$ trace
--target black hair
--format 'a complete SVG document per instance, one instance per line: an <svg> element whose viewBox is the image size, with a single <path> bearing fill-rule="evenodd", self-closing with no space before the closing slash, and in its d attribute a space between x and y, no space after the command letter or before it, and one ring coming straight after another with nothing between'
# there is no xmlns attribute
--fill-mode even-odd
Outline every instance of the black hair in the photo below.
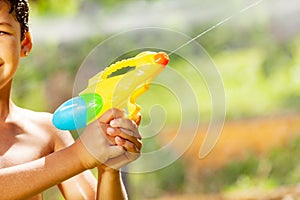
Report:
<svg viewBox="0 0 300 200"><path fill-rule="evenodd" d="M21 39L22 41L25 37L25 35L29 30L29 7L28 0L8 0L11 6L9 13L12 13L16 19L20 24L21 30Z"/></svg>

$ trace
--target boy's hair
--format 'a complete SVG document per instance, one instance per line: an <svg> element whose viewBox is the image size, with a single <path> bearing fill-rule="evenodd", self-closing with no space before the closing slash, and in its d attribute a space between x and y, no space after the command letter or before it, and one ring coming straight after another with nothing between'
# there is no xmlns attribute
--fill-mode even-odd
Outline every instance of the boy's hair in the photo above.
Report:
<svg viewBox="0 0 300 200"><path fill-rule="evenodd" d="M21 28L21 39L22 41L25 37L25 35L29 30L29 5L27 0L8 0L11 6L9 13L12 13L16 19L20 24Z"/></svg>

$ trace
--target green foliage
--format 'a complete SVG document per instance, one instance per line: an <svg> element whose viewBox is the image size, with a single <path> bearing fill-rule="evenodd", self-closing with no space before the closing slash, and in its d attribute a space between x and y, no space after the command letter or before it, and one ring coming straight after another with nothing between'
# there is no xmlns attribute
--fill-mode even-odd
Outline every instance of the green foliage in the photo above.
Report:
<svg viewBox="0 0 300 200"><path fill-rule="evenodd" d="M298 158L300 153L300 136L291 139L285 146L275 148L265 155L259 156L259 157L255 154L251 153L243 159L234 161L220 169L203 174L201 177L196 177L202 181L197 186L197 193L214 193L225 192L227 193L239 191L248 191L258 189L267 191L281 186L290 185L295 185L299 182L300 176L300 162ZM149 198L153 198L161 195L165 191L179 193L186 190L190 183L185 182L185 165L179 160L173 164L161 170L154 172L145 174L129 175L132 188L131 194L132 192L134 199Z"/></svg>
<svg viewBox="0 0 300 200"><path fill-rule="evenodd" d="M269 49L266 53L266 57L262 65L262 71L263 75L267 77L272 75L275 72L279 70L281 69L279 68L286 68L290 63L292 61L296 58L292 51L294 50L288 45L290 44L284 44L280 45L280 44L277 45L271 44L268 49Z"/></svg>
<svg viewBox="0 0 300 200"><path fill-rule="evenodd" d="M48 200L64 200L64 198L60 192L58 188L59 187L53 186L55 187L52 187L44 192L44 198Z"/></svg>
<svg viewBox="0 0 300 200"><path fill-rule="evenodd" d="M290 142L287 147L284 147L276 149L270 153L269 157L270 161L272 164L272 170L270 173L270 178L274 180L279 184L277 185L292 184L297 184L299 181L300 176L299 173L300 164L299 157L298 157L300 153L300 138L293 138Z"/></svg>
<svg viewBox="0 0 300 200"><path fill-rule="evenodd" d="M109 9L114 7L120 4L124 4L134 0L127 0L123 1L119 0L91 0L87 2L86 2L82 0L63 0L65 1L57 0L46 0L48 1L40 0L32 0L30 1L29 1L32 8L31 10L33 15L36 16L60 16L73 15L79 12L79 11L84 5L85 4L90 4L96 6L94 7L99 6L99 8L104 8Z"/></svg>
<svg viewBox="0 0 300 200"><path fill-rule="evenodd" d="M129 177L130 189L129 191L131 195L131 199L137 199L154 198L159 196L166 191L177 193L183 192L185 181L184 168L184 164L179 160L172 164L160 170L153 172L141 174L130 174Z"/></svg>
<svg viewBox="0 0 300 200"><path fill-rule="evenodd" d="M66 15L73 14L77 12L82 1L80 0L63 0L65 1L58 0L49 0L45 1L41 0L33 0L29 2L32 8L31 10L33 11L34 15Z"/></svg>
<svg viewBox="0 0 300 200"><path fill-rule="evenodd" d="M211 177L211 180L216 180L223 188L220 190L229 192L243 190L259 189L260 190L270 190L270 189L286 185L295 185L299 182L300 176L299 174L300 170L300 162L298 158L300 151L300 136L295 138L291 138L290 142L286 146L280 147L274 149L266 155L261 157L257 157L256 155L250 155L243 160L231 163L216 173ZM216 184L214 183L209 183L210 180L204 180L209 182L208 184Z"/></svg>
<svg viewBox="0 0 300 200"><path fill-rule="evenodd" d="M88 53L96 46L101 39L100 37L96 38L91 38L85 41L83 46L83 42L66 43L68 44L48 42L48 43L34 45L31 53L26 58L22 59L18 70L15 76L13 88L13 94L12 96L15 102L22 107L29 108L38 111L46 111L50 109L47 103L52 100L47 99L48 96L54 96L58 94L54 93L50 95L46 89L46 83L50 80L52 75L56 73L66 73L73 77L75 76L78 69ZM70 79L70 85L65 85L62 87L70 88L71 91L73 87L73 83ZM60 83L57 83L57 87L59 87Z"/></svg>
<svg viewBox="0 0 300 200"><path fill-rule="evenodd" d="M252 154L254 155L250 155L243 161L234 161L227 166L223 169L217 174L218 178L224 181L225 182L221 184L225 186L234 184L239 178L240 177L250 177L255 175L256 174L259 163L259 161L256 156L256 155Z"/></svg>
<svg viewBox="0 0 300 200"><path fill-rule="evenodd" d="M267 115L265 114L276 112L283 110L299 110L299 105L298 99L300 92L300 85L296 75L299 69L299 55L297 55L298 50L289 47L289 51L296 55L292 58L285 62L281 61L285 56L279 53L272 56L272 63L280 63L277 65L268 66L272 72L267 75L263 69L267 60L270 60L268 52L263 46L256 46L235 50L225 51L215 56L215 60L223 79L227 100L227 117L232 118L250 116Z"/></svg>
<svg viewBox="0 0 300 200"><path fill-rule="evenodd" d="M132 0L101 0L103 1L95 0L90 0L93 2L100 5L102 7L110 8L115 6L119 4L123 4L127 3L131 1L134 1Z"/></svg>

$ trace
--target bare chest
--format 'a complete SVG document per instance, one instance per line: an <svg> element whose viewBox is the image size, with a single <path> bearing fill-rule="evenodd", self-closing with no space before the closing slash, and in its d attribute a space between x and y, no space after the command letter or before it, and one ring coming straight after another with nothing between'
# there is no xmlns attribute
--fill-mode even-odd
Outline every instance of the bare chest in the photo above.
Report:
<svg viewBox="0 0 300 200"><path fill-rule="evenodd" d="M35 160L51 153L51 148L49 144L49 139L42 135L31 133L27 133L21 130L8 130L4 128L0 128L0 168L3 168L17 165Z"/></svg>

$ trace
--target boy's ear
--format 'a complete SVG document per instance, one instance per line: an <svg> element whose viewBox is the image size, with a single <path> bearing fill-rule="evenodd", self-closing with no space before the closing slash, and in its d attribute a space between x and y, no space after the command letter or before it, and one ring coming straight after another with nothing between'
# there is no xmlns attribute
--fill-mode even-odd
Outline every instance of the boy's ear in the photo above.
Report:
<svg viewBox="0 0 300 200"><path fill-rule="evenodd" d="M25 35L25 37L21 43L21 49L20 56L22 57L26 57L30 52L32 48L32 40L30 32L27 32Z"/></svg>

